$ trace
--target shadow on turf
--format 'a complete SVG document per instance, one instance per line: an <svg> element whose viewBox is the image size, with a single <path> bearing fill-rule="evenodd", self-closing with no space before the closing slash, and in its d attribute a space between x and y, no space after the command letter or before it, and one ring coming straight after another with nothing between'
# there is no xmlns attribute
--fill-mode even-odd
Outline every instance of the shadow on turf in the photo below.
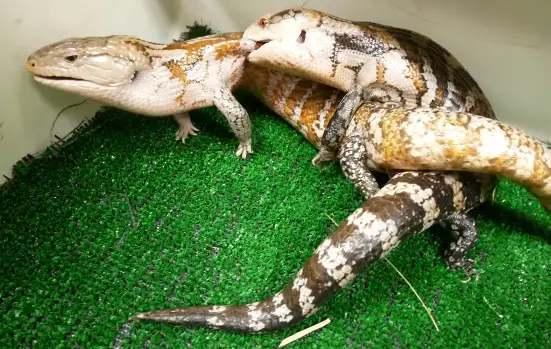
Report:
<svg viewBox="0 0 551 349"><path fill-rule="evenodd" d="M540 238L546 242L551 244L551 227L536 221L534 216L524 214L510 208L497 204L492 205L487 204L480 207L478 214L483 216L490 221L493 222L510 227L515 230L536 237Z"/></svg>

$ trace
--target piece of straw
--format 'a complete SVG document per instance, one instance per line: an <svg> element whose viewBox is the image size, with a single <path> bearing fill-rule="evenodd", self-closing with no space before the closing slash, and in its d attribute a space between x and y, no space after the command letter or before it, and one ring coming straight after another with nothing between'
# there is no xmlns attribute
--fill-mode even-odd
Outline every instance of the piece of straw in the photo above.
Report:
<svg viewBox="0 0 551 349"><path fill-rule="evenodd" d="M312 332L317 330L329 324L331 319L327 319L317 324L307 328L292 335L286 338L280 343L279 347L282 347L307 335Z"/></svg>

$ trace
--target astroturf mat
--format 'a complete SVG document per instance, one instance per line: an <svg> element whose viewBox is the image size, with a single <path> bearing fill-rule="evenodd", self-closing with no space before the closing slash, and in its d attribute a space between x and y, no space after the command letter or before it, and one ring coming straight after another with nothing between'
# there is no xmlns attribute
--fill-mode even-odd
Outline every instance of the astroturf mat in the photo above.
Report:
<svg viewBox="0 0 551 349"><path fill-rule="evenodd" d="M248 162L234 156L238 143L220 113L214 107L192 112L193 121L201 131L184 144L175 141L176 124L169 118L148 118L114 109L105 109L67 145L34 159L30 165L18 164L14 178L0 190L1 277L1 347L159 348L164 347L223 348L275 348L284 337L330 317L331 324L288 346L305 348L478 347L550 347L551 338L551 219L533 196L517 185L502 180L495 194L495 201L476 210L481 239L469 256L475 259L481 280L462 284L463 274L449 270L440 256L442 230L436 227L403 243L387 257L403 273L433 313L439 333L412 291L386 260L379 260L310 318L288 330L268 334L250 335L156 323L129 323L128 318L140 311L207 304L234 304L258 301L276 292L294 277L304 261L334 228L329 216L340 222L362 203L361 197L335 164L321 171L309 162L317 152L304 138L252 97L241 93L239 99L252 115L254 155Z"/></svg>
<svg viewBox="0 0 551 349"><path fill-rule="evenodd" d="M149 118L110 108L101 111L92 122L76 131L70 139L36 157L26 158L15 167L13 179L0 189L1 293L0 348L275 348L287 336L329 318L331 324L291 344L288 348L551 348L551 219L532 195L510 181L500 181L493 201L475 210L481 239L468 256L474 258L481 280L462 283L464 274L448 270L440 254L446 232L436 227L401 244L387 258L401 271L430 309L438 327L438 332L415 294L388 262L380 259L322 307L318 313L289 329L268 334L252 335L150 322L134 323L127 320L136 313L155 309L214 304L238 304L258 301L277 292L289 282L318 245L335 229L331 219L341 222L362 203L362 198L335 163L322 171L310 164L316 150L299 134L250 95L238 93L238 98L251 114L254 156L247 162L234 156L238 143L221 114L214 107L191 112L194 123L201 131L183 144L175 141L176 124L169 118Z"/></svg>

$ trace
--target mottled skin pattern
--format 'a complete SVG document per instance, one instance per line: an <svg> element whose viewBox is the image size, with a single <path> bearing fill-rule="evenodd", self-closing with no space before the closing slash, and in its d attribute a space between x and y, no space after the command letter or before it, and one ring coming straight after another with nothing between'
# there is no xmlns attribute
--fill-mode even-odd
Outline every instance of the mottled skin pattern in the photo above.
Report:
<svg viewBox="0 0 551 349"><path fill-rule="evenodd" d="M478 236L474 220L467 216L468 211L486 200L494 185L493 177L451 172L404 172L394 176L386 186L354 213L323 243L303 267L293 282L282 291L264 301L243 306L227 306L193 307L175 310L164 310L136 315L134 319L196 324L238 331L259 332L274 330L292 325L312 313L363 269L413 234L425 230L437 222L447 227L454 236L454 242L446 249L445 256L447 262L452 268L461 267L470 275L474 273L464 256L474 244ZM300 132L319 150L325 130L344 95L339 90L276 71L245 63L245 74L228 71L229 76L241 76L232 88L249 90L256 94L261 101ZM130 93L136 84L125 86L126 98L133 101L148 97L140 95L141 89ZM167 86L167 80L163 80L163 76L158 75L148 81L158 91ZM171 71L175 72L169 80L186 70L186 66L171 64ZM360 152L351 147L343 157L362 156L363 148ZM112 103L128 105L126 101L116 101L120 94L115 94L109 98ZM362 123L352 123L353 127L346 128L357 132ZM366 108L363 113L356 113L358 122L368 113ZM104 89L100 83L97 89L107 95L111 90ZM109 65L104 65L104 77L109 77ZM353 139L359 135L346 134L344 139ZM148 69L144 68L140 75L151 75ZM169 49L165 54L175 58L175 53ZM218 59L224 60L224 54L220 49ZM64 85L66 90L72 91L71 85ZM69 74L77 74L79 70L70 70ZM391 119L393 114L389 108L388 114ZM393 142L399 142L399 138L393 137ZM127 48L123 47L119 59ZM74 93L83 93L78 88ZM186 99L179 99L184 105ZM87 88L93 89L91 82ZM370 132L366 127L362 132ZM200 46L200 41L193 41ZM56 80L48 79L48 83Z"/></svg>
<svg viewBox="0 0 551 349"><path fill-rule="evenodd" d="M254 42L241 39L242 33L224 33L187 41L178 41L168 44L153 43L134 37L122 35L95 37L68 38L45 46L30 54L27 61L27 68L33 75L36 81L50 87L77 94L100 102L107 105L148 116L164 116L172 114L179 127L175 138L184 142L189 135L195 135L198 130L192 124L188 111L215 105L227 119L231 129L239 141L237 156L245 159L252 151L251 126L248 114L231 93L242 76L246 55L254 49Z"/></svg>
<svg viewBox="0 0 551 349"><path fill-rule="evenodd" d="M364 102L357 109L344 134L338 152L341 166L346 176L367 199L372 195L372 171L386 172L390 170L427 170L468 171L478 173L500 175L525 187L535 195L547 210L551 210L551 150L542 143L524 132L493 119L469 113L429 107L389 107L379 103ZM238 86L257 93L260 99L275 112L297 129L317 147L321 146L325 129L336 113L345 93L293 76L289 76L248 63L244 80Z"/></svg>
<svg viewBox="0 0 551 349"><path fill-rule="evenodd" d="M360 174L367 167L374 170L396 169L413 170L433 170L437 167L442 170L457 170L500 175L524 186L536 196L547 210L551 212L551 150L544 144L521 131L492 119L463 112L447 111L441 108L405 107L388 108L382 107L378 104L364 103L357 110L343 138L343 143L339 151L339 157L353 175L348 177L361 189L365 178Z"/></svg>
<svg viewBox="0 0 551 349"><path fill-rule="evenodd" d="M469 275L475 274L466 255L478 238L475 221L467 215L468 211L487 200L494 186L493 177L456 172L403 172L396 175L376 194L357 210L324 241L302 267L294 280L278 293L261 301L244 305L204 306L159 310L137 314L131 319L184 324L200 325L213 328L250 333L258 333L282 329L297 323L313 313L364 269L409 237L439 222L450 230L454 241L445 249L444 258L451 268L462 268ZM344 94L330 87L248 64L246 77L240 86L256 93L263 102L302 134L318 149L325 129Z"/></svg>
<svg viewBox="0 0 551 349"><path fill-rule="evenodd" d="M378 102L386 106L429 107L460 111L495 118L491 105L474 79L451 53L429 38L413 31L367 22L353 22L318 11L307 9L288 9L272 15L266 15L246 29L242 37L265 44L247 57L252 63L331 86L346 92L323 136L320 150L312 162L317 165L336 158L339 146L343 144L342 139L355 111L363 101ZM366 170L363 184L370 196L379 189L375 179Z"/></svg>
<svg viewBox="0 0 551 349"><path fill-rule="evenodd" d="M359 273L381 257L385 255L410 236L425 230L437 222L447 220L453 223L454 219L488 199L493 184L489 177L479 177L469 173L449 172L401 172L393 177L384 187L347 218L315 251L298 272L294 280L277 293L259 302L236 306L204 306L162 310L138 314L133 319L158 321L172 323L201 325L213 328L250 333L259 333L281 329L297 323L316 312L331 296L352 281ZM459 240L447 249L446 254L452 260L463 257L467 244Z"/></svg>

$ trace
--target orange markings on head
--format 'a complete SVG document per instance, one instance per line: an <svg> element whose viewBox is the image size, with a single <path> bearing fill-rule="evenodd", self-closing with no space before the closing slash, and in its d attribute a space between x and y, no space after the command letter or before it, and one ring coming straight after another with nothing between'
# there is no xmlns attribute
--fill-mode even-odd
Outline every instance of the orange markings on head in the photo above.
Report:
<svg viewBox="0 0 551 349"><path fill-rule="evenodd" d="M147 52L147 47L142 43L136 40L127 40L123 43L130 45L140 52Z"/></svg>
<svg viewBox="0 0 551 349"><path fill-rule="evenodd" d="M313 20L318 20L323 17L327 15L322 12L317 10L308 10L310 11L305 11L307 18ZM334 19L340 20L340 18L333 16L329 16ZM304 10L299 12L303 12L304 14Z"/></svg>

